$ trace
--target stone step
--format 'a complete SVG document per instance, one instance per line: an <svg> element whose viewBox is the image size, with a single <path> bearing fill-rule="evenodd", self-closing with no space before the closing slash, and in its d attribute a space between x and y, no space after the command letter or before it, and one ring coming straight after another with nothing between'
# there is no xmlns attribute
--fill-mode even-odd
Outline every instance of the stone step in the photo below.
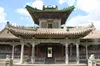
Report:
<svg viewBox="0 0 100 66"><path fill-rule="evenodd" d="M69 65L65 64L16 64L13 66L88 66L85 64L67 64Z"/></svg>
<svg viewBox="0 0 100 66"><path fill-rule="evenodd" d="M6 60L4 59L0 59L0 62L4 62Z"/></svg>

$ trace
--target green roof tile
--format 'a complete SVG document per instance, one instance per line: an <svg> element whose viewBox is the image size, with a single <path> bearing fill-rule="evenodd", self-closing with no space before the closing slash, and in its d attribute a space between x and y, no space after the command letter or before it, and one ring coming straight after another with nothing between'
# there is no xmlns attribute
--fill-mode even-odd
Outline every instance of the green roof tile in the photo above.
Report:
<svg viewBox="0 0 100 66"><path fill-rule="evenodd" d="M56 9L58 8L48 7L47 5L47 8L43 8L43 10L42 10L35 8L32 7L28 5L27 4L25 8L30 10L37 11L64 11L71 10L75 8L74 6L66 7L68 8L64 8L60 10Z"/></svg>

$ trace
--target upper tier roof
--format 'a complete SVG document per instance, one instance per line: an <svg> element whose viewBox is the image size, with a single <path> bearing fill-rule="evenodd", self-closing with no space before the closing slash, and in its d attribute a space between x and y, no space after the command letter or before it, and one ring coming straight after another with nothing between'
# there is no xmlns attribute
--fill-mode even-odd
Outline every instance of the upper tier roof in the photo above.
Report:
<svg viewBox="0 0 100 66"><path fill-rule="evenodd" d="M43 28L35 28L23 27L11 26L13 25L9 24L8 23L7 28L10 32L16 36L20 37L18 36L22 37L27 38L30 38L40 36L45 36L43 37L48 36L52 36L50 37L55 36L60 36L58 37L63 36L70 38L78 38L83 37L90 33L94 28L90 26L88 27L82 27L76 28L66 29L68 28L64 29L66 28L62 29L61 28L59 29L55 29L51 28L53 29Z"/></svg>
<svg viewBox="0 0 100 66"><path fill-rule="evenodd" d="M58 11L57 5L54 9L54 7L49 7L49 6L46 8L47 7L43 7L43 10L40 10L36 8L34 8L30 6L26 5L26 8L31 16L35 23L35 24L39 24L39 18L49 18L47 19L51 18L49 19L53 18L56 18L61 19L61 24L65 24L66 21L68 17L75 7L74 6L70 6L70 7L59 10Z"/></svg>

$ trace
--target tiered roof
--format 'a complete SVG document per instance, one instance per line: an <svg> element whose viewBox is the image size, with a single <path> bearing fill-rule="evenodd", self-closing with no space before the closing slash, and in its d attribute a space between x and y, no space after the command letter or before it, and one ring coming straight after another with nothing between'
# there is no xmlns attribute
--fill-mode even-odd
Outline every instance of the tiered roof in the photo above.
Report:
<svg viewBox="0 0 100 66"><path fill-rule="evenodd" d="M39 24L39 19L42 18L54 18L52 19L56 18L61 19L61 24L65 24L66 21L68 17L71 13L75 7L74 6L70 6L70 7L59 10L58 11L58 7L56 5L55 7L51 6L46 6L48 7L43 6L43 10L40 10L36 8L30 7L32 6L27 5L26 8L31 16L35 23L35 24Z"/></svg>
<svg viewBox="0 0 100 66"><path fill-rule="evenodd" d="M47 38L49 37L50 38L54 37L55 39L55 37L58 38L58 36L62 38L67 38L65 37L69 38L73 38L77 39L75 38L80 38L84 37L91 32L94 28L94 27L90 25L91 26L83 27L67 28L62 28L64 29L60 28L37 28L29 27L19 26L15 26L11 25L8 21L7 24L7 25L5 29L6 29L12 33L8 34L10 33L6 34L4 33L6 35L1 34L1 36L0 34L1 38L8 38L6 37L14 39L19 39L16 37L19 37L31 39L34 37L38 38L42 37ZM72 11L73 11L74 7L75 6L68 7L70 8L65 8L61 10L60 9L59 11L57 6L54 7L48 6L47 7L43 6L43 10L41 10L31 7L27 5L26 8L32 17L36 24L39 24L39 20L40 18L44 18L48 19L49 18L54 18L52 19L56 18L61 19L61 24L65 24L66 20ZM7 33L7 31L5 32Z"/></svg>

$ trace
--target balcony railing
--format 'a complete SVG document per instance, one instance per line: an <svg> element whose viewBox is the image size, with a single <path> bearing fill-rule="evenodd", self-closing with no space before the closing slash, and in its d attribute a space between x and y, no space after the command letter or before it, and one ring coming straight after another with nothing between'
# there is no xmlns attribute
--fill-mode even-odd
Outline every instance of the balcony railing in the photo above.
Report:
<svg viewBox="0 0 100 66"><path fill-rule="evenodd" d="M55 63L58 63L56 64L61 63L65 63L65 57L56 57L55 59Z"/></svg>
<svg viewBox="0 0 100 66"><path fill-rule="evenodd" d="M49 60L49 62L48 61L45 57L35 57L35 63L42 64L44 64L48 62L49 63L56 63L59 64L57 63L61 64L59 63L65 63L65 58L63 57L57 57ZM50 62L50 60L51 60L51 61Z"/></svg>
<svg viewBox="0 0 100 66"><path fill-rule="evenodd" d="M45 58L44 57L38 58L40 57L35 57L35 63L38 64L36 63L40 64L44 64L45 62Z"/></svg>

